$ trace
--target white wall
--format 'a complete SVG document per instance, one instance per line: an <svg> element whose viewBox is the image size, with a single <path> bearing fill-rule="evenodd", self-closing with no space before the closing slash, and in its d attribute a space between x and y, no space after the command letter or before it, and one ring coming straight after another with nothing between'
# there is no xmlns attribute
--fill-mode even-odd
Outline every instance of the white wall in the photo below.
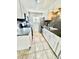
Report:
<svg viewBox="0 0 79 59"><path fill-rule="evenodd" d="M47 15L48 17L48 12L55 9L55 8L60 7L61 7L61 0L55 0L54 3L52 3L46 11L46 20L48 19Z"/></svg>
<svg viewBox="0 0 79 59"><path fill-rule="evenodd" d="M39 11L37 10L41 11L45 11L48 12L45 10L48 10L52 3L52 5L55 3L55 0L38 0L41 2L37 3L35 1L37 0L21 0L17 0L17 17L24 17L22 16L24 12L26 12L26 14L29 9L31 10L35 10ZM21 2L22 11L22 15L21 13L20 4L19 6L19 1ZM54 7L52 7L52 8L53 8Z"/></svg>

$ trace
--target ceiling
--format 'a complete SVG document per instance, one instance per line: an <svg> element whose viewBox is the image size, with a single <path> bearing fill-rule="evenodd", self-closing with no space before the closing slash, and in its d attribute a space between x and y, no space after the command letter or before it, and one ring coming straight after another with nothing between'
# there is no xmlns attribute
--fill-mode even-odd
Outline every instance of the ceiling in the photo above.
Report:
<svg viewBox="0 0 79 59"><path fill-rule="evenodd" d="M17 17L21 17L23 13L28 11L29 10L34 10L43 11L47 11L54 8L55 6L60 5L61 0L17 0Z"/></svg>

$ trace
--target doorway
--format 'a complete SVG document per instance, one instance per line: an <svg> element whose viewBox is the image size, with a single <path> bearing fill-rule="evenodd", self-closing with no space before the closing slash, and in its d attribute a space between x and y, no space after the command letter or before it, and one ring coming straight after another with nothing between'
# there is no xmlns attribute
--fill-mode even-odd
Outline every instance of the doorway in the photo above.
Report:
<svg viewBox="0 0 79 59"><path fill-rule="evenodd" d="M30 20L33 31L34 32L40 32L41 30L41 23L43 15L43 12L39 12L29 11L28 13Z"/></svg>

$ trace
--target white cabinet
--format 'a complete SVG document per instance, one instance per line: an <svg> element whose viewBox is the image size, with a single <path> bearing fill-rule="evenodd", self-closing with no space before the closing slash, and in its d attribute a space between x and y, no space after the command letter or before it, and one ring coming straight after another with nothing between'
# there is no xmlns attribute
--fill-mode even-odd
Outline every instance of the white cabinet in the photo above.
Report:
<svg viewBox="0 0 79 59"><path fill-rule="evenodd" d="M61 48L60 40L61 38L48 30L44 28L43 29L42 31L43 35L50 46L57 56L58 56L59 52L60 52Z"/></svg>
<svg viewBox="0 0 79 59"><path fill-rule="evenodd" d="M31 28L30 31L29 35L17 36L17 50L29 49L31 46L32 41L32 37Z"/></svg>

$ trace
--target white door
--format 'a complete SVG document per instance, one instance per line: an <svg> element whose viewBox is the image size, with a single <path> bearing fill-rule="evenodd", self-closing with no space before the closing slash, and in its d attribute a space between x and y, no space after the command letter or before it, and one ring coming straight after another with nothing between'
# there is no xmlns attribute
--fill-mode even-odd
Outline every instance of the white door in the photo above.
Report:
<svg viewBox="0 0 79 59"><path fill-rule="evenodd" d="M33 31L36 32L40 32L40 17L33 17Z"/></svg>

